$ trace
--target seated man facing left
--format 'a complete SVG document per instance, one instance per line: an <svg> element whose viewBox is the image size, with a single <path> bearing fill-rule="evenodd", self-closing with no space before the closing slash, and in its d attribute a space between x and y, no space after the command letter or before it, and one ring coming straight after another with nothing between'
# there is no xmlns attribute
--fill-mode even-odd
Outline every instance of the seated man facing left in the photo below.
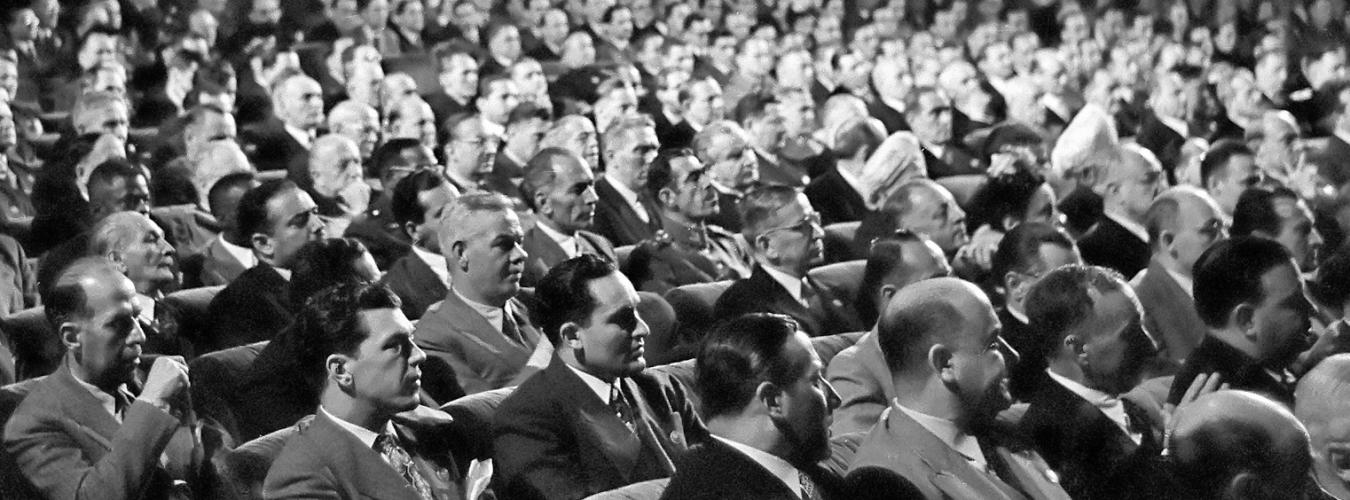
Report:
<svg viewBox="0 0 1350 500"><path fill-rule="evenodd" d="M321 333L314 351L324 353L319 364L309 367L323 379L319 406L313 421L289 439L270 469L264 484L264 496L270 499L293 498L316 498L443 499L460 498L455 464L445 445L432 439L440 433L417 432L413 427L392 421L395 415L418 407L421 373L420 366L427 356L412 340L412 325L401 312L398 298L385 286L367 283L346 283L323 291L308 302L296 321L314 326Z"/></svg>

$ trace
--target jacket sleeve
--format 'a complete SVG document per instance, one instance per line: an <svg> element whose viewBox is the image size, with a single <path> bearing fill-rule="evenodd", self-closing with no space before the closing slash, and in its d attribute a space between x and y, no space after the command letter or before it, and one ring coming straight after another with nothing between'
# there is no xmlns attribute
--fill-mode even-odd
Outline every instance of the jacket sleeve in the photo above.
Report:
<svg viewBox="0 0 1350 500"><path fill-rule="evenodd" d="M494 467L493 487L499 498L564 500L581 499L588 495L581 464L575 463L574 443L564 437L562 426L566 425L568 416L553 414L548 407L532 406L503 407L495 423L493 449Z"/></svg>
<svg viewBox="0 0 1350 500"><path fill-rule="evenodd" d="M834 411L834 422L831 428L835 435L849 433L867 431L879 420L882 413L888 405L883 391L861 363L857 363L856 350L842 352L834 358L844 362L830 362L827 371L827 379L841 398L841 406Z"/></svg>
<svg viewBox="0 0 1350 500"><path fill-rule="evenodd" d="M59 415L46 415L35 412L21 411L15 414L6 427L5 446L27 478L49 499L63 499L139 498L143 494L158 466L159 458L179 425L176 418L146 402L137 401L127 409L123 423L111 440L111 450L98 461L91 463L71 433L89 431Z"/></svg>

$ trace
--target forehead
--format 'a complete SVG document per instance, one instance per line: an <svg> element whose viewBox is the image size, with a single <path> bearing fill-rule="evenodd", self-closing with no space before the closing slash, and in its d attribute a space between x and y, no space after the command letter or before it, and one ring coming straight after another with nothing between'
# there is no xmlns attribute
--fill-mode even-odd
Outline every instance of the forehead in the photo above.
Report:
<svg viewBox="0 0 1350 500"><path fill-rule="evenodd" d="M1220 209L1212 198L1203 198L1199 196L1191 195L1181 196L1177 198L1180 224L1184 226L1198 225L1219 218Z"/></svg>
<svg viewBox="0 0 1350 500"><path fill-rule="evenodd" d="M636 308L640 302L640 298L629 280L620 273L614 272L603 277L590 281L586 286L598 305L592 315L606 316L611 313L626 307Z"/></svg>
<svg viewBox="0 0 1350 500"><path fill-rule="evenodd" d="M1038 257L1047 270L1057 268L1066 265L1080 263L1081 259L1078 254L1072 249L1058 244L1050 243L1042 243L1038 249Z"/></svg>
<svg viewBox="0 0 1350 500"><path fill-rule="evenodd" d="M1089 287L1089 295L1094 298L1093 310L1099 320L1114 321L1130 321L1140 316L1140 307L1133 293L1129 291L1128 287L1121 284L1121 288L1104 292L1098 292L1094 287Z"/></svg>
<svg viewBox="0 0 1350 500"><path fill-rule="evenodd" d="M556 176L555 185L559 187L569 187L580 182L590 181L594 179L594 175L581 159L568 155L559 159L559 163L556 168Z"/></svg>
<svg viewBox="0 0 1350 500"><path fill-rule="evenodd" d="M113 315L130 311L132 306L131 302L135 294L134 286L127 278L120 274L109 272L101 272L82 280L81 284L87 296L86 303L94 316Z"/></svg>
<svg viewBox="0 0 1350 500"><path fill-rule="evenodd" d="M484 237L479 239L484 243L490 245L492 239L504 235L511 235L521 232L519 219L513 211L507 210L492 210L488 211L473 212L470 217L469 224L482 233Z"/></svg>
<svg viewBox="0 0 1350 500"><path fill-rule="evenodd" d="M1272 204L1275 212L1282 220L1287 222L1305 220L1310 220L1310 211L1302 200L1281 196L1273 199Z"/></svg>
<svg viewBox="0 0 1350 500"><path fill-rule="evenodd" d="M685 155L674 158L669 162L673 173L679 178L683 178L687 176L691 173L700 170L704 168L702 162L696 157L692 155Z"/></svg>
<svg viewBox="0 0 1350 500"><path fill-rule="evenodd" d="M284 190L278 193L268 200L267 205L269 215L274 218L288 218L295 215L309 210L316 206L312 199L304 191L293 188Z"/></svg>
<svg viewBox="0 0 1350 500"><path fill-rule="evenodd" d="M1261 277L1262 288L1267 298L1278 301L1297 293L1303 293L1302 285L1294 265L1291 261L1268 270Z"/></svg>
<svg viewBox="0 0 1350 500"><path fill-rule="evenodd" d="M408 334L412 332L412 325L399 309L391 308L363 310L358 313L360 328L366 335L363 343L369 342L377 344L382 343L390 337L397 335Z"/></svg>

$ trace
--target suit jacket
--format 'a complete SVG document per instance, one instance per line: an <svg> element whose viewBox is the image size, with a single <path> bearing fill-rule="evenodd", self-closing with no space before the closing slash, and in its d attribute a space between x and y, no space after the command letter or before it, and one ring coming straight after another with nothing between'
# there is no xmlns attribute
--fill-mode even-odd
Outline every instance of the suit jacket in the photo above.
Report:
<svg viewBox="0 0 1350 500"><path fill-rule="evenodd" d="M933 500L949 499L962 500L1065 499L1069 498L1057 482L1055 475L1041 457L1031 450L995 446L990 439L980 437L981 444L992 473L979 470L957 452L903 412L892 409L878 423L863 440L849 468L845 482L855 498L866 499L921 498Z"/></svg>
<svg viewBox="0 0 1350 500"><path fill-rule="evenodd" d="M685 285L743 278L749 276L751 258L742 248L733 234L715 226L705 225L705 231L701 232L685 227L663 216L665 228L658 232L653 239L645 240L634 247L622 270L640 290L663 294L674 288Z"/></svg>
<svg viewBox="0 0 1350 500"><path fill-rule="evenodd" d="M670 120L659 107L651 115L654 121L658 139L663 148L684 148L691 147L696 132L688 122L682 119L677 123L671 123Z"/></svg>
<svg viewBox="0 0 1350 500"><path fill-rule="evenodd" d="M1147 267L1151 256L1148 242L1142 240L1110 217L1102 217L1096 228L1079 240L1078 245L1083 259L1086 263L1115 269L1128 279Z"/></svg>
<svg viewBox="0 0 1350 500"><path fill-rule="evenodd" d="M926 147L922 149L927 168L928 176L933 179L957 175L984 174L983 166L976 159L953 142L949 142L944 148L940 158L929 151Z"/></svg>
<svg viewBox="0 0 1350 500"><path fill-rule="evenodd" d="M706 222L711 225L715 225L733 233L739 233L743 226L739 210L739 204L743 196L742 194L714 186L718 191L718 195L719 213L707 218Z"/></svg>
<svg viewBox="0 0 1350 500"><path fill-rule="evenodd" d="M388 269L397 260L410 253L411 243L410 238L394 219L390 207L389 196L379 196L373 198L370 209L350 223L342 236L353 238L363 243L371 253L380 269Z"/></svg>
<svg viewBox="0 0 1350 500"><path fill-rule="evenodd" d="M208 352L270 339L291 322L293 315L288 306L287 292L288 282L270 265L261 263L242 273L214 297L208 307L208 329L206 338L202 339L202 352Z"/></svg>
<svg viewBox="0 0 1350 500"><path fill-rule="evenodd" d="M5 427L5 447L28 480L48 498L66 499L81 498L179 498L167 471L159 467L159 461L180 425L178 419L146 402L136 401L127 407L120 424L87 389L80 385L66 364L39 382L17 408Z"/></svg>
<svg viewBox="0 0 1350 500"><path fill-rule="evenodd" d="M601 400L561 359L554 357L550 365L525 382L503 401L493 419L494 461L493 489L500 498L573 500L637 482L671 476L675 470L672 460L678 460L690 445L707 441L707 432L679 382L664 375L648 371L623 379L622 384L635 412L636 431L630 431L606 402Z"/></svg>
<svg viewBox="0 0 1350 500"><path fill-rule="evenodd" d="M38 301L36 277L22 246L14 238L0 233L0 285L0 314L5 316L36 305Z"/></svg>
<svg viewBox="0 0 1350 500"><path fill-rule="evenodd" d="M761 185L778 184L800 188L804 188L810 183L810 179L807 175L804 166L792 162L786 161L781 157L773 157L762 151L757 150L759 181Z"/></svg>
<svg viewBox="0 0 1350 500"><path fill-rule="evenodd" d="M754 312L766 312L784 314L793 317L805 332L812 336L820 336L862 330L862 326L856 315L848 313L845 300L834 296L828 289L815 284L808 278L806 283L814 289L821 304L820 309L810 309L794 298L757 263L749 278L737 280L719 297L714 307L714 319L719 320L727 319Z"/></svg>
<svg viewBox="0 0 1350 500"><path fill-rule="evenodd" d="M1198 374L1207 373L1220 374L1222 382L1229 385L1232 389L1245 390L1260 393L1288 406L1293 407L1293 381L1280 380L1268 373L1265 368L1252 358L1226 343L1211 335L1206 335L1200 344L1186 359L1182 367L1173 380L1167 402L1173 404L1177 404Z"/></svg>
<svg viewBox="0 0 1350 500"><path fill-rule="evenodd" d="M306 164L309 150L286 131L282 122L274 116L260 123L243 129L240 135L240 141L251 162L261 171L272 171L276 170L291 171L294 164Z"/></svg>
<svg viewBox="0 0 1350 500"><path fill-rule="evenodd" d="M295 498L299 499L324 498L420 500L416 490L372 447L360 441L325 412L317 412L312 422L289 439L267 473L262 494L269 499ZM440 446L430 446L425 442L410 427L394 424L400 446L409 453L421 477L426 480L436 498L459 498L458 474L453 457Z"/></svg>
<svg viewBox="0 0 1350 500"><path fill-rule="evenodd" d="M520 188L525 172L525 166L503 151L496 154L492 171L484 182L490 190L504 195L515 200L522 200L522 193Z"/></svg>
<svg viewBox="0 0 1350 500"><path fill-rule="evenodd" d="M417 325L414 334L417 344L429 355L423 369L435 371L438 365L449 368L457 379L464 393L471 394L518 384L535 370L524 367L539 340L540 332L530 323L528 310L519 298L510 299L511 310L523 342L508 338L452 291L446 294L445 299L427 310ZM445 397L456 388L437 388L435 380L426 380L423 387L438 402L443 403L451 401Z"/></svg>
<svg viewBox="0 0 1350 500"><path fill-rule="evenodd" d="M537 224L525 233L522 246L528 254L520 286L534 287L552 267L568 259L562 248L551 238L540 229ZM581 230L576 234L576 240L582 253L600 256L613 263L618 263L613 245L605 237L589 231Z"/></svg>
<svg viewBox="0 0 1350 500"><path fill-rule="evenodd" d="M879 99L877 99L868 105L868 111L870 116L882 122L884 125L888 134L893 134L897 132L910 130L909 124L902 113Z"/></svg>
<svg viewBox="0 0 1350 500"><path fill-rule="evenodd" d="M1019 425L1024 435L1030 439L1049 465L1056 470L1066 491L1075 498L1109 499L1146 498L1149 493L1143 489L1121 486L1147 483L1158 475L1152 466L1162 450L1162 424L1129 399L1121 398L1131 429L1141 434L1141 441L1138 445L1117 425L1096 406L1047 376L1045 382L1040 385Z"/></svg>
<svg viewBox="0 0 1350 500"><path fill-rule="evenodd" d="M382 283L386 285L398 295L402 302L402 310L409 320L418 320L433 305L445 297L448 291L447 287L419 255L411 252L393 263L381 279Z"/></svg>
<svg viewBox="0 0 1350 500"><path fill-rule="evenodd" d="M1171 181L1174 179L1174 170L1179 160L1181 147L1185 143L1186 138L1161 122L1155 113L1147 111L1143 119L1135 142L1154 153Z"/></svg>
<svg viewBox="0 0 1350 500"><path fill-rule="evenodd" d="M439 88L423 96L423 99L431 106L438 128L442 126L447 118L457 113L474 110L474 104L470 102L462 104L452 98Z"/></svg>
<svg viewBox="0 0 1350 500"><path fill-rule="evenodd" d="M804 190L811 203L820 213L823 224L859 221L869 210L861 195L844 179L837 166L824 175L813 180Z"/></svg>
<svg viewBox="0 0 1350 500"><path fill-rule="evenodd" d="M1146 327L1160 344L1159 357L1179 367L1186 358L1203 340L1207 329L1197 312L1191 295L1179 285L1157 260L1151 260L1148 269L1135 289L1145 313L1144 320Z"/></svg>
<svg viewBox="0 0 1350 500"><path fill-rule="evenodd" d="M1008 367L1009 379L1009 389L1015 401L1026 401L1034 394L1041 381L1046 378L1044 371L1047 365L1040 340L1026 323L1009 313L1006 306L999 308L997 312L1002 326L1000 336L1019 353L1019 360Z"/></svg>
<svg viewBox="0 0 1350 500"><path fill-rule="evenodd" d="M644 223L634 210L612 185L607 177L601 176L595 183L598 196L594 221L592 229L615 245L632 245L651 237L659 227L658 212L643 201L650 219ZM644 197L639 192L639 201Z"/></svg>
<svg viewBox="0 0 1350 500"><path fill-rule="evenodd" d="M184 274L184 288L227 285L247 270L244 266L234 255L230 253L219 239L214 239L201 251L201 267L198 273L190 278ZM188 286L190 279L195 286Z"/></svg>
<svg viewBox="0 0 1350 500"><path fill-rule="evenodd" d="M869 331L860 338L856 344L841 351L827 364L826 377L841 399L841 405L835 410L831 427L832 434L836 436L859 432L867 432L876 424L895 396L892 374L883 357L875 331Z"/></svg>
<svg viewBox="0 0 1350 500"><path fill-rule="evenodd" d="M747 455L716 439L708 439L706 443L692 448L678 463L677 470L661 496L661 500L801 500L799 485L787 485ZM824 499L844 498L841 481L817 467L799 470L808 476L817 487L817 492Z"/></svg>

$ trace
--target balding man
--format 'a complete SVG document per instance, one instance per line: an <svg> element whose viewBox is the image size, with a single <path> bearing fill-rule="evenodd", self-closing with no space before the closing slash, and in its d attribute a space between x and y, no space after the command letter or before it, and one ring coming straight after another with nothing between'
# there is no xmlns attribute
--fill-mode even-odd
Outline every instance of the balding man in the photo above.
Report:
<svg viewBox="0 0 1350 500"><path fill-rule="evenodd" d="M1253 499L1294 499L1307 498L1305 489L1312 462L1309 452L1309 435L1305 428L1285 406L1255 393L1237 390L1225 390L1203 396L1177 410L1173 418L1171 438L1168 447L1172 480L1166 493L1177 498L1206 499L1234 498Z"/></svg>
<svg viewBox="0 0 1350 500"><path fill-rule="evenodd" d="M418 320L428 308L445 297L450 285L450 276L446 260L440 251L438 232L440 216L448 204L459 196L459 192L436 172L429 170L419 170L399 181L392 189L390 208L395 224L411 243L409 253L383 268L388 270L381 280L401 299L403 313L411 320Z"/></svg>
<svg viewBox="0 0 1350 500"><path fill-rule="evenodd" d="M878 58L871 72L871 81L879 97L867 106L870 116L879 120L885 125L887 134L910 129L904 115L906 96L913 85L912 79L909 74L905 58Z"/></svg>
<svg viewBox="0 0 1350 500"><path fill-rule="evenodd" d="M241 135L241 141L254 164L262 171L289 169L294 165L305 165L308 153L313 144L317 130L324 120L322 91L318 82L302 73L296 72L278 80L272 89L272 99L273 115L262 122L244 129Z"/></svg>
<svg viewBox="0 0 1350 500"><path fill-rule="evenodd" d="M194 163L191 181L199 197L195 202L204 208L209 206L208 194L211 188L218 181L228 175L243 172L256 173L255 169L249 162L241 147L236 142L227 140L208 143L198 155L198 159Z"/></svg>
<svg viewBox="0 0 1350 500"><path fill-rule="evenodd" d="M1007 348L999 336L999 319L984 293L975 285L953 278L939 278L920 282L896 292L882 314L877 329L880 348L891 374L896 393L889 411L863 439L845 479L856 498L888 498L905 497L934 499L947 498L971 499L1068 498L1043 460L1033 451L1010 447L1009 437L990 431L995 415L1010 404L1003 351Z"/></svg>
<svg viewBox="0 0 1350 500"><path fill-rule="evenodd" d="M363 181L363 172L359 150L356 144L346 137L334 134L319 137L315 142L307 163L307 171L303 177L291 177L294 181L308 192L316 204L320 215L330 219L345 219L349 223L352 218L364 212L370 202L370 188ZM346 224L334 228L334 234L340 234L346 230Z"/></svg>
<svg viewBox="0 0 1350 500"><path fill-rule="evenodd" d="M928 179L914 179L899 186L885 202L880 210L869 213L862 221L856 233L852 248L853 255L866 255L868 246L872 239L890 234L899 228L925 235L936 243L955 265L957 254L970 240L965 224L965 214L949 191L939 184Z"/></svg>
<svg viewBox="0 0 1350 500"><path fill-rule="evenodd" d="M730 121L715 121L695 134L692 146L699 160L708 167L713 187L719 192L718 203L723 209L708 221L730 231L740 231L742 227L739 205L742 198L759 180L758 159L747 133L738 125Z"/></svg>
<svg viewBox="0 0 1350 500"><path fill-rule="evenodd" d="M719 320L731 318L753 312L770 312L792 316L810 335L817 336L864 329L855 314L847 308L846 297L837 297L807 277L807 271L822 261L824 232L818 216L807 197L796 189L784 186L764 186L746 195L741 207L745 220L741 233L751 247L754 263L750 276L736 281L718 299L714 308L714 318Z"/></svg>
<svg viewBox="0 0 1350 500"><path fill-rule="evenodd" d="M1093 189L1103 200L1104 215L1094 229L1081 238L1078 243L1085 262L1114 269L1126 277L1132 277L1148 266L1149 256L1149 240L1144 218L1153 200L1165 185L1163 167L1149 151L1139 146L1128 146L1121 149L1119 160L1100 170Z"/></svg>
<svg viewBox="0 0 1350 500"><path fill-rule="evenodd" d="M384 121L386 125L384 136L387 140L397 138L410 138L419 140L424 145L430 148L434 148L436 144L436 122L431 106L419 97L415 96L406 96L390 104L386 110Z"/></svg>
<svg viewBox="0 0 1350 500"><path fill-rule="evenodd" d="M1146 214L1145 225L1148 232L1152 254L1147 269L1135 284L1139 299L1145 311L1145 325L1159 343L1159 359L1163 364L1178 367L1204 338L1206 327L1196 310L1192 290L1194 265L1204 251L1228 236L1221 209L1207 193L1194 187L1180 186L1166 191L1155 200Z"/></svg>
<svg viewBox="0 0 1350 500"><path fill-rule="evenodd" d="M605 166L604 175L595 182L598 197L594 225L595 231L617 245L631 245L651 237L660 226L650 200L646 199L645 188L649 165L655 158L660 145L656 137L654 122L649 118L644 116L621 119L605 131L603 141Z"/></svg>
<svg viewBox="0 0 1350 500"><path fill-rule="evenodd" d="M837 163L826 174L815 179L806 187L805 192L812 202L821 212L822 222L827 225L834 223L860 221L869 208L866 199L874 189L864 185L861 179L864 165L886 137L884 130L865 117L861 117L840 127L834 138L834 153Z"/></svg>
<svg viewBox="0 0 1350 500"><path fill-rule="evenodd" d="M529 311L517 296L527 255L522 247L523 231L508 199L496 193L469 193L461 196L447 206L440 219L437 235L441 252L447 261L451 286L444 300L426 311L415 330L416 343L430 356L423 370L427 372L424 388L436 402L444 403L464 394L471 394L518 384L548 361L526 367L541 338L529 319ZM458 379L457 387L446 383ZM454 378L445 373L450 370Z"/></svg>
<svg viewBox="0 0 1350 500"><path fill-rule="evenodd" d="M1135 387L1147 362L1152 359L1157 348L1142 322L1143 311L1132 289L1117 272L1094 266L1071 265L1052 270L1033 286L1027 298L1028 327L1039 334L1040 346L1035 350L1047 366L1019 426L1058 474L1066 491L1076 498L1135 498L1135 492L1120 486L1152 480L1150 462L1157 457L1163 444L1161 408L1145 408L1121 396Z"/></svg>
<svg viewBox="0 0 1350 500"><path fill-rule="evenodd" d="M950 275L951 269L940 249L926 237L912 233L901 233L879 240L871 247L860 288L858 307L863 319L874 326L853 345L838 353L828 365L827 378L837 391L842 402L831 425L832 432L835 436L871 430L895 396L895 390L879 344L876 326L878 315L896 293L907 286L926 279Z"/></svg>
<svg viewBox="0 0 1350 500"><path fill-rule="evenodd" d="M146 340L144 348L148 352L187 356L192 354L190 342L178 336L173 321L175 312L162 307L159 302L166 294L177 289L179 285L179 270L176 250L165 239L164 231L147 216L133 211L125 211L112 214L100 221L91 231L89 255L105 257L118 264L135 287L136 295L133 300L140 312L136 318L145 334Z"/></svg>
<svg viewBox="0 0 1350 500"><path fill-rule="evenodd" d="M371 106L352 100L339 102L328 113L327 127L330 133L344 136L356 143L360 152L363 161L370 159L376 146L380 141L380 119L377 111Z"/></svg>
<svg viewBox="0 0 1350 500"><path fill-rule="evenodd" d="M1325 359L1301 378L1295 391L1294 413L1307 430L1310 438L1313 475L1317 486L1333 497L1341 500L1350 499L1350 479L1344 475L1344 458L1347 452L1342 444L1350 438L1350 393L1350 354L1339 354Z"/></svg>
<svg viewBox="0 0 1350 500"><path fill-rule="evenodd" d="M525 176L522 189L527 195L527 204L538 216L537 224L524 234L523 247L528 256L521 280L522 286L532 287L554 266L563 261L585 254L597 255L611 262L618 262L612 243L604 237L588 230L594 224L597 198L594 175L578 154L559 148L546 148L533 156L525 166Z"/></svg>

